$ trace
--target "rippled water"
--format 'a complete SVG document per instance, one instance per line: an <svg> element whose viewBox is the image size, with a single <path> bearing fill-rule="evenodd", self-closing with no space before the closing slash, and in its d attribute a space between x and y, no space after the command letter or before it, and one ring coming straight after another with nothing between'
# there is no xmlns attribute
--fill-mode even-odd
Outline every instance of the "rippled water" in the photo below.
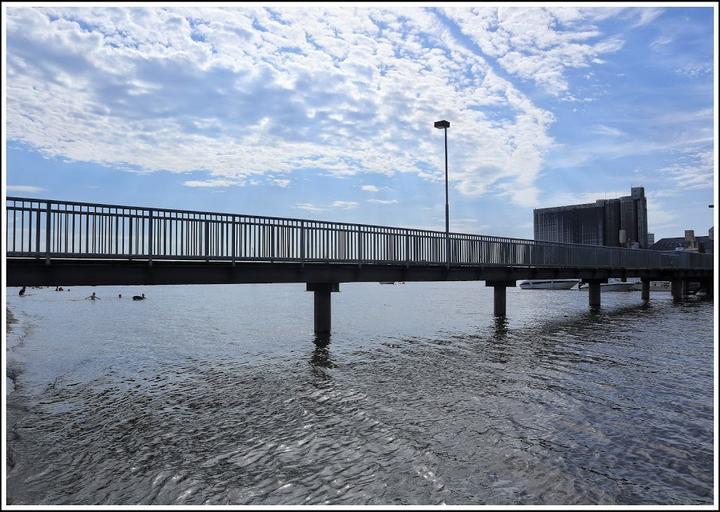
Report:
<svg viewBox="0 0 720 512"><path fill-rule="evenodd" d="M643 503L711 504L713 500L713 305L707 302L672 303L668 294L657 293L643 306L638 293L606 293L601 313L588 313L586 292L508 289L508 321L499 323L492 318L492 290L481 283L409 283L404 285L346 284L333 297L333 334L329 342L312 336L312 295L301 285L180 286L71 288L70 292L31 289L25 298L8 289L8 306L19 319L8 339L8 374L12 379L8 405L8 498L14 504L634 504ZM150 299L135 303L128 297L143 291ZM102 301L81 300L94 290Z"/></svg>

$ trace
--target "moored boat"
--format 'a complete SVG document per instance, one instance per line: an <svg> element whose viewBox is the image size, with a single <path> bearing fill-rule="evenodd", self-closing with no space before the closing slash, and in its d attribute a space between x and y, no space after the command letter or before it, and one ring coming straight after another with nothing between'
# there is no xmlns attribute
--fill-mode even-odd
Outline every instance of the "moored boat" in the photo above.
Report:
<svg viewBox="0 0 720 512"><path fill-rule="evenodd" d="M546 280L525 280L520 282L519 285L521 289L534 289L557 290L568 290L577 285L581 281L578 279L548 279Z"/></svg>
<svg viewBox="0 0 720 512"><path fill-rule="evenodd" d="M652 291L660 291L671 292L671 285L670 281L650 281L650 285L649 290ZM642 282L638 282L634 284L633 290L640 291L642 288Z"/></svg>
<svg viewBox="0 0 720 512"><path fill-rule="evenodd" d="M619 278L610 278L607 283L600 283L601 292L622 292L637 291L636 287L640 281L636 278L630 278L626 281L623 281ZM588 283L583 283L578 286L582 290L588 290L589 288Z"/></svg>

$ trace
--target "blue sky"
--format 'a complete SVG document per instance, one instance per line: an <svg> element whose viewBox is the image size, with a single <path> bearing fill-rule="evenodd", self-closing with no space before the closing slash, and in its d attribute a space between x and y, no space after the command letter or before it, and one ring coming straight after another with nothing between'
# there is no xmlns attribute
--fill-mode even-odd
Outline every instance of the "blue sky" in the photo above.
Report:
<svg viewBox="0 0 720 512"><path fill-rule="evenodd" d="M711 7L522 7L461 4L427 7L406 5L290 4L261 6L189 7L6 7L6 182L8 194L37 197L444 229L443 133L433 128L434 120L449 119L450 219L452 231L532 238L532 209L629 194L632 186L644 186L649 204L649 230L658 237L680 236L685 228L704 235L712 223L714 160L713 34L715 13Z"/></svg>

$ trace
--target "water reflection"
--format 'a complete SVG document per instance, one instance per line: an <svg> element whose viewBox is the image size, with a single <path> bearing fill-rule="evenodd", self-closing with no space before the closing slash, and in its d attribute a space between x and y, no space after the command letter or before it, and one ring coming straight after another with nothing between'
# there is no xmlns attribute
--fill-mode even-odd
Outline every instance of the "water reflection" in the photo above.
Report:
<svg viewBox="0 0 720 512"><path fill-rule="evenodd" d="M311 356L310 363L313 367L326 368L333 368L336 366L330 356L330 348L331 334L326 334L324 335L315 335L313 342L315 347Z"/></svg>
<svg viewBox="0 0 720 512"><path fill-rule="evenodd" d="M508 332L508 322L507 317L494 317L494 339L503 339L507 336Z"/></svg>

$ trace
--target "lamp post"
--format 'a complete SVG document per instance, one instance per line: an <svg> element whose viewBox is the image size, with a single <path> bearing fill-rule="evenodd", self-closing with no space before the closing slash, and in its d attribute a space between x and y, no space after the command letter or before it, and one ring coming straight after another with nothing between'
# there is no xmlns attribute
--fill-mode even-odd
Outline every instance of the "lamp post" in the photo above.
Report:
<svg viewBox="0 0 720 512"><path fill-rule="evenodd" d="M450 252L449 229L449 214L448 191L448 168L447 145L447 130L451 124L446 120L442 120L434 122L434 127L440 129L444 129L445 143L445 192L446 200L445 205L446 235L446 263L448 269L450 266Z"/></svg>

